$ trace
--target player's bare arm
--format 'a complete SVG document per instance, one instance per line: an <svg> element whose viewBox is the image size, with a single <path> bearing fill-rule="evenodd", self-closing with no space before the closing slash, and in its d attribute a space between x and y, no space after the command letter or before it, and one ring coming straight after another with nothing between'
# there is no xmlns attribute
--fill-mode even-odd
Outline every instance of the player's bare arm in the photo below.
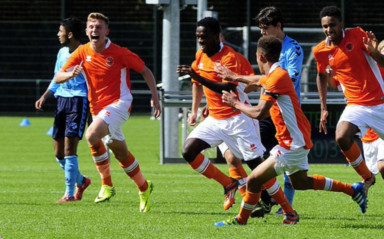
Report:
<svg viewBox="0 0 384 239"><path fill-rule="evenodd" d="M318 89L321 106L321 116L319 126L319 133L323 132L327 135L327 128L326 126L328 114L327 106L326 102L327 98L327 93L328 75L325 71L324 73L318 73L316 80Z"/></svg>
<svg viewBox="0 0 384 239"><path fill-rule="evenodd" d="M151 92L152 96L151 101L151 105L154 109L154 115L157 119L161 114L161 108L158 96L155 79L153 75L151 70L145 66L144 66L143 70L140 73L146 82Z"/></svg>
<svg viewBox="0 0 384 239"><path fill-rule="evenodd" d="M41 111L43 110L42 108L44 104L46 99L53 95L53 92L50 90L46 90L42 96L35 102L35 107L36 109Z"/></svg>
<svg viewBox="0 0 384 239"><path fill-rule="evenodd" d="M227 92L228 91L223 91L222 97L222 101L232 107L241 111L248 116L255 119L261 120L269 116L269 109L273 106L274 102L270 101L260 100L258 105L256 106L250 106L239 101L238 97L237 96L233 91Z"/></svg>
<svg viewBox="0 0 384 239"><path fill-rule="evenodd" d="M381 54L378 50L378 41L375 35L372 31L366 31L368 38L363 37L363 42L365 46L369 52L371 56L380 66L384 67L384 55Z"/></svg>
<svg viewBox="0 0 384 239"><path fill-rule="evenodd" d="M54 78L55 83L59 83L58 84L67 82L69 80L77 76L82 72L83 68L82 66L83 62L83 60L80 64L75 66L72 71L69 71L67 72L63 70L59 70L56 74Z"/></svg>
<svg viewBox="0 0 384 239"><path fill-rule="evenodd" d="M253 91L257 91L261 86L259 82L262 76L263 75L255 75L251 76L246 76L250 78L252 77L253 79L253 81L251 81L245 86L244 91L245 93L249 93Z"/></svg>
<svg viewBox="0 0 384 239"><path fill-rule="evenodd" d="M186 65L179 65L177 68L177 73L182 74L187 74L191 76L191 78L210 89L211 90L221 94L223 90L226 91L235 91L236 89L236 85L231 83L215 82L209 80L202 77L193 70L190 66Z"/></svg>
<svg viewBox="0 0 384 239"><path fill-rule="evenodd" d="M200 105L204 92L203 91L202 85L197 84L193 84L192 87L192 105L191 112L188 118L188 124L192 126L196 125L197 121L198 109Z"/></svg>
<svg viewBox="0 0 384 239"><path fill-rule="evenodd" d="M222 78L224 80L229 81L240 82L244 83L248 85L259 85L259 81L262 76L258 75L248 75L250 76L242 75L237 75L225 66L216 66L215 70L218 74L218 76Z"/></svg>

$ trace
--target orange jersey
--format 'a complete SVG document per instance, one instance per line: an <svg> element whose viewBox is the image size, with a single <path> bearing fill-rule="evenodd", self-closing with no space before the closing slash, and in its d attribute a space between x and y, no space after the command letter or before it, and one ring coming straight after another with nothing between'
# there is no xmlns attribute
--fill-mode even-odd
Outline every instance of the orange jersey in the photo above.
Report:
<svg viewBox="0 0 384 239"><path fill-rule="evenodd" d="M92 115L96 115L105 107L119 100L132 100L130 77L129 70L133 70L137 72L141 72L146 64L138 56L127 49L111 43L109 39L104 51L100 53L95 52L90 46L90 43L80 46L73 53L66 63L61 69L65 71L74 66L80 64L83 60L83 65L82 66L85 73L88 87L88 96Z"/></svg>
<svg viewBox="0 0 384 239"><path fill-rule="evenodd" d="M241 73L240 71L239 75L255 75L252 66L248 60L241 54L237 52L236 51L237 55L238 59L239 59L241 68Z"/></svg>
<svg viewBox="0 0 384 239"><path fill-rule="evenodd" d="M231 48L227 46L223 46L219 52L209 58L201 49L197 51L195 60L192 64L192 69L198 74L202 77L208 80L216 82L224 82L223 79L218 76L215 70L215 66L219 65L219 64L226 67L237 74L241 73L241 65L236 52ZM234 109L226 104L222 102L221 94L215 92L204 86L203 85L204 93L206 98L210 116L218 120L225 119L232 117L241 113L240 111ZM235 84L233 85L238 85L238 82L229 82ZM199 83L193 80L192 83Z"/></svg>
<svg viewBox="0 0 384 239"><path fill-rule="evenodd" d="M301 109L298 97L291 79L287 71L283 69L276 63L272 67L270 72L267 76L260 78L260 83L265 90L264 94L261 96L261 100L270 101L274 102L274 104L270 110L270 114L276 129L276 138L278 141L280 146L289 150L303 147L306 149L310 149L313 145L311 139L311 127L309 122Z"/></svg>
<svg viewBox="0 0 384 239"><path fill-rule="evenodd" d="M379 139L379 137L375 132L375 131L370 128L364 136L365 137L361 138L361 141L367 143L375 141L378 139Z"/></svg>
<svg viewBox="0 0 384 239"><path fill-rule="evenodd" d="M382 104L384 103L384 85L382 76L376 62L370 57L363 43L362 38L367 36L365 32L359 27L351 29L345 30L345 35L339 46L328 46L326 40L318 44L313 50L314 55L317 62L317 69L319 73L324 73L328 65L333 69L334 77L342 84L345 89L344 93L349 105L355 105L372 106Z"/></svg>
<svg viewBox="0 0 384 239"><path fill-rule="evenodd" d="M241 73L240 71L239 75L255 75L252 67L248 60L241 54L237 52L237 56L240 62L241 66ZM242 102L246 104L249 104L250 102L248 95L244 92L246 85L243 83L239 82L237 87L239 99Z"/></svg>

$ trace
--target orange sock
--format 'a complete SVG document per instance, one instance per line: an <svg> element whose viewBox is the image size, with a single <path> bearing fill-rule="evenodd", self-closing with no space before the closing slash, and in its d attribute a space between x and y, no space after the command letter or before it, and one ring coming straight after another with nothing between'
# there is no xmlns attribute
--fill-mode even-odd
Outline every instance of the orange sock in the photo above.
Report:
<svg viewBox="0 0 384 239"><path fill-rule="evenodd" d="M313 180L313 189L316 190L321 190L338 192L342 192L350 196L353 196L354 192L354 191L351 186L351 184L345 183L325 177L321 175L314 175L312 176Z"/></svg>
<svg viewBox="0 0 384 239"><path fill-rule="evenodd" d="M257 193L253 193L247 190L246 193L246 194L242 201L240 211L237 217L238 221L243 224L246 224L252 212L260 198L261 194L261 192Z"/></svg>
<svg viewBox="0 0 384 239"><path fill-rule="evenodd" d="M239 182L239 188L238 190L243 198L245 197L246 191L246 184L247 174L243 167L242 166L238 166L240 167L229 168L229 175L233 178L238 180Z"/></svg>
<svg viewBox="0 0 384 239"><path fill-rule="evenodd" d="M212 164L208 158L201 154L200 154L190 163L189 163L192 168L196 171L202 174L206 177L210 179L213 179L219 183L224 187L232 183L232 179L223 173Z"/></svg>
<svg viewBox="0 0 384 239"><path fill-rule="evenodd" d="M277 177L275 177L265 183L263 186L267 191L271 197L275 200L275 202L281 206L282 210L286 213L290 213L295 214L295 212L294 210L288 201L276 178Z"/></svg>
<svg viewBox="0 0 384 239"><path fill-rule="evenodd" d="M362 156L361 151L357 144L355 142L350 149L342 152L346 157L347 160L358 174L362 177L363 180L365 180L371 177L373 175L372 174L367 167L365 162Z"/></svg>
<svg viewBox="0 0 384 239"><path fill-rule="evenodd" d="M91 154L95 163L97 169L101 177L101 181L102 185L107 185L112 187L113 186L111 178L110 169L109 159L107 154L106 149L102 141L99 141L98 143L93 146L90 146Z"/></svg>
<svg viewBox="0 0 384 239"><path fill-rule="evenodd" d="M140 192L146 191L148 187L148 186L147 182L140 169L139 163L138 162L135 158L131 152L130 151L128 157L120 161L119 160L119 164L130 178L134 181Z"/></svg>

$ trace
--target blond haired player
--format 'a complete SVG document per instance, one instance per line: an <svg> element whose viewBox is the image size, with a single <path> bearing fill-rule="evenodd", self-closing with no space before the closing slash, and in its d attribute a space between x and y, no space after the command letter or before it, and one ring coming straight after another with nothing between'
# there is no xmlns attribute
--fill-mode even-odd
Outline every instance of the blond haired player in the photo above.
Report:
<svg viewBox="0 0 384 239"><path fill-rule="evenodd" d="M152 72L146 67L144 62L138 56L127 49L119 46L115 44L107 37L109 33L109 18L100 13L90 13L87 20L87 24L86 33L90 41L89 43L79 47L72 55L56 76L54 80L58 83L63 83L84 71L88 86L88 95L90 103L90 108L93 120L86 133L86 138L92 154L93 158L102 180L102 187L98 196L95 200L96 203L108 200L116 193L112 183L109 166L109 158L101 139L106 136L109 138L108 145L114 154L120 165L126 173L132 179L139 189L140 201L140 211L144 212L148 211L150 207L150 203L149 199L153 186L151 182L146 180L141 171L138 162L130 151L128 150L122 130L122 124L129 119L132 100L129 69L135 71L142 75L151 91L153 104L155 108L154 114L157 118L161 113L155 82Z"/></svg>

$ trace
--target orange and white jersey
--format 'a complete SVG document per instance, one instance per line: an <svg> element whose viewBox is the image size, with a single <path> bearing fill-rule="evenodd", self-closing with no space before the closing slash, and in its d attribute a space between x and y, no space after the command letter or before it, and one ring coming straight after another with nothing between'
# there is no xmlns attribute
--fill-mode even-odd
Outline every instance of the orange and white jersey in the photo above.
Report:
<svg viewBox="0 0 384 239"><path fill-rule="evenodd" d="M208 80L216 82L228 82L219 77L215 69L216 66L221 65L226 67L237 74L241 73L241 65L236 52L231 48L222 44L221 50L214 55L210 57L204 53L203 53L201 49L197 51L195 60L192 64L192 69L198 74L202 77ZM210 116L216 119L226 119L232 117L241 113L240 111L234 109L226 104L222 102L221 94L215 92L204 86L203 85L204 93L206 98ZM238 82L229 82L235 84L233 85L238 85ZM191 81L194 83L200 84L193 80Z"/></svg>
<svg viewBox="0 0 384 239"><path fill-rule="evenodd" d="M278 141L280 146L289 150L293 150L301 148L308 149L312 148L313 145L311 139L311 126L301 109L298 97L291 79L290 78L288 72L280 67L278 63L275 63L271 68L268 75L260 79L260 83L265 90L263 95L261 96L261 100L276 102L270 109L270 114L276 128L276 138Z"/></svg>
<svg viewBox="0 0 384 239"><path fill-rule="evenodd" d="M83 62L82 66L85 74L88 87L88 96L90 104L91 114L96 115L107 106L120 100L128 101L132 100L130 77L129 69L140 73L144 68L145 65L138 55L133 53L127 49L114 44L108 39L105 50L100 53L95 52L90 46L90 43L80 46L73 53L66 63L61 69L65 71Z"/></svg>
<svg viewBox="0 0 384 239"><path fill-rule="evenodd" d="M353 105L372 106L382 104L384 103L384 86L383 79L376 61L371 57L370 57L362 40L363 37L367 37L366 33L361 28L357 27L355 28L345 30L344 37L340 44L337 46L329 46L327 39L316 46L313 50L314 55L317 62L317 69L319 73L325 72L328 65L333 69L334 77L342 84L345 89L344 93L349 105Z"/></svg>
<svg viewBox="0 0 384 239"><path fill-rule="evenodd" d="M379 137L375 132L375 131L370 128L369 129L362 139L361 140L362 142L367 143L375 141L378 139L379 139Z"/></svg>

